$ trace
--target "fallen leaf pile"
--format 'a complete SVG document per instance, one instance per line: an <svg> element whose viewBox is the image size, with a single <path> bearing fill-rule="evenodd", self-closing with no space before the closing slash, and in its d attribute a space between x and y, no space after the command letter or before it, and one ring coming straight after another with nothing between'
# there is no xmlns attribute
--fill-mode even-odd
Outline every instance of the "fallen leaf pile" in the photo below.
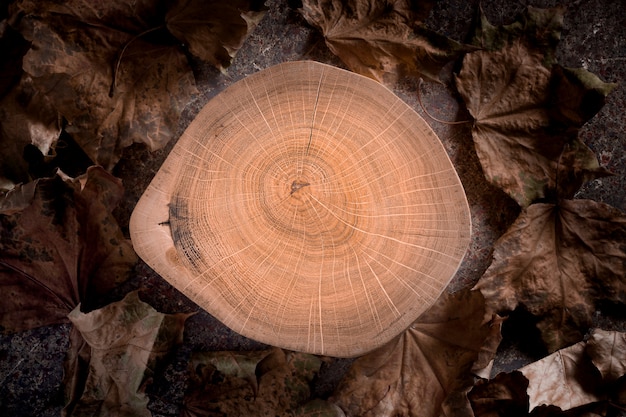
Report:
<svg viewBox="0 0 626 417"><path fill-rule="evenodd" d="M329 402L311 398L310 384L320 368L321 360L314 355L284 351L278 347L267 350L254 352L199 352L194 354L189 362L190 374L190 385L185 398L182 416L188 417L213 415L238 416L305 416L314 414L321 416L340 416L343 412L336 406Z"/></svg>
<svg viewBox="0 0 626 417"><path fill-rule="evenodd" d="M82 0L71 0L66 2L21 0L11 5L11 17L3 22L5 43L12 42L11 54L22 57L23 73L15 73L15 65L3 75L2 91L11 96L0 103L0 114L12 115L0 123L0 144L10 144L15 150L5 159L16 158L2 174L8 184L27 181L28 166L21 154L25 145L32 143L46 156L53 150L61 129L68 133L94 164L113 169L124 148L134 143L145 143L152 151L161 148L171 139L176 129L181 111L197 92L186 52L213 64L220 69L227 67L247 36L261 19L265 8L262 1L248 0L206 2L190 0L163 2L151 0L94 3ZM13 38L20 39L18 32L26 41L17 42ZM15 83L13 90L6 84ZM15 123L19 117L24 123Z"/></svg>
<svg viewBox="0 0 626 417"><path fill-rule="evenodd" d="M626 299L626 214L605 204L589 200L571 200L582 184L597 177L609 175L599 164L595 155L578 137L578 130L604 105L604 98L616 85L603 82L584 69L566 69L554 63L554 53L562 25L564 8L544 9L529 8L514 24L497 28L490 25L483 16L474 36L474 42L486 49L467 54L457 78L457 86L474 120L472 136L485 176L516 200L523 210L513 225L496 243L492 263L476 286L486 297L489 312L510 312L520 306L538 318L538 327L549 350L553 351L579 341L591 325L593 313L599 300L624 303Z"/></svg>
<svg viewBox="0 0 626 417"><path fill-rule="evenodd" d="M442 66L464 54L455 85L473 119L472 140L486 178L520 204L521 214L494 246L492 263L473 289L443 294L433 306L392 342L355 360L332 394L319 399L312 388L327 358L275 348L249 352L191 352L187 362L187 386L179 407L181 416L494 416L535 417L616 416L626 408L626 334L590 328L599 302L626 304L626 214L603 203L574 198L582 184L610 174L577 133L600 109L614 86L583 69L564 68L555 61L565 10L528 8L513 24L495 27L480 13L469 45L459 44L423 24L435 3L429 0L304 0L300 12L306 21L321 32L329 49L354 71L391 85L404 75L437 81ZM152 151L165 145L175 132L182 109L197 92L188 59L190 55L224 71L267 10L262 1L145 0L112 2L19 0L10 4L7 17L0 15L0 46L5 58L0 66L0 243L0 330L10 333L63 322L73 324L65 366L64 416L150 416L148 387L181 342L188 314L162 314L131 292L122 300L101 306L105 296L131 276L138 258L111 214L123 195L122 182L109 173L127 146L139 141ZM533 315L550 355L515 371L489 378L500 340L504 316L519 308ZM69 161L63 154L72 148Z"/></svg>
<svg viewBox="0 0 626 417"><path fill-rule="evenodd" d="M474 120L472 134L476 150L487 179L505 191L523 207L542 199L572 198L583 182L608 174L598 163L594 154L577 136L577 130L603 107L605 97L616 85L601 82L595 75L582 69L568 69L555 64L546 67L546 61L551 62L562 25L564 9L558 8L545 10L529 8L519 21L509 26L494 28L482 17L474 42L486 49L467 54L457 78L457 87ZM515 30L524 27L523 33Z"/></svg>
<svg viewBox="0 0 626 417"><path fill-rule="evenodd" d="M480 380L468 395L475 417L498 416L538 416L550 417L615 416L620 415L626 405L626 381L625 377L626 355L626 334L618 332L595 329L588 341L578 343L558 351L538 361L510 373L502 373L490 380Z"/></svg>

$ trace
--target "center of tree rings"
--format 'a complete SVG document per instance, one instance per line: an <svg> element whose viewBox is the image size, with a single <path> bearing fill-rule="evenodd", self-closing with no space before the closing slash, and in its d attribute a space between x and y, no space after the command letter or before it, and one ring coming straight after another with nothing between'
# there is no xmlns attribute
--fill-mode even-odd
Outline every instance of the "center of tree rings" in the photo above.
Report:
<svg viewBox="0 0 626 417"><path fill-rule="evenodd" d="M298 191L304 187L308 186L311 184L308 182L298 180L294 180L291 185L291 190L290 194L293 194Z"/></svg>

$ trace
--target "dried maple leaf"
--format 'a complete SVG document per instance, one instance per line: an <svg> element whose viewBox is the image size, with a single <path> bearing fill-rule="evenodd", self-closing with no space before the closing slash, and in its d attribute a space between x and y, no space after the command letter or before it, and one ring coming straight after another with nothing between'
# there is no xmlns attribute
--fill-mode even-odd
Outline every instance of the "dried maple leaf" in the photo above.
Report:
<svg viewBox="0 0 626 417"><path fill-rule="evenodd" d="M451 405L446 402L450 394L467 391L474 381L471 372L472 365L478 357L485 340L490 334L490 325L484 323L484 299L476 292L464 291L453 295L445 294L404 333L385 346L356 360L330 400L340 406L348 416L436 416L446 412ZM457 403L459 398L454 398L453 408L463 408Z"/></svg>
<svg viewBox="0 0 626 417"><path fill-rule="evenodd" d="M151 2L133 2L95 3L78 0L60 3L51 1L35 2L24 0L16 5L24 15L19 24L20 31L32 42L32 47L24 58L24 70L32 77L37 89L49 99L68 123L66 129L95 163L111 169L119 158L123 148L135 143L145 143L153 150L164 146L176 131L180 113L196 91L193 75L183 52L174 38L153 33L141 34L154 27L163 26L162 18Z"/></svg>
<svg viewBox="0 0 626 417"><path fill-rule="evenodd" d="M327 46L336 55L353 71L385 83L394 83L400 75L407 74L438 80L438 73L445 64L458 56L468 48L446 37L426 28L423 23L434 3L430 1L415 2L406 0L304 0L301 12L307 21L322 32Z"/></svg>
<svg viewBox="0 0 626 417"><path fill-rule="evenodd" d="M549 350L553 351L580 340L591 322L596 300L610 300L614 302L626 302L626 215L613 207L589 200L563 200L556 204L534 204L525 209L511 227L496 243L492 263L476 286L484 294L488 308L496 312L511 311L520 306L539 318L538 327Z"/></svg>
<svg viewBox="0 0 626 417"><path fill-rule="evenodd" d="M141 416L150 417L152 413L147 409L148 399L144 391L146 382L151 375L157 361L168 353L176 343L182 343L183 325L189 314L161 314L139 299L137 292L131 292L123 300L85 314L77 308L68 315L70 319L89 347L89 355L88 371L83 374L84 382L66 381L64 384L83 387L79 398L72 398L64 411L65 415L83 416Z"/></svg>
<svg viewBox="0 0 626 417"><path fill-rule="evenodd" d="M474 42L488 49L467 54L456 80L457 88L474 120L472 135L477 153L487 179L505 191L523 207L541 199L571 198L583 183L598 177L609 175L608 171L600 167L596 157L577 137L577 130L599 111L604 104L606 95L617 85L602 82L599 78L583 69L569 69L554 65L546 68L547 62L551 63L560 36L564 8L540 9L529 8L514 24L498 28L492 27L483 16L474 38Z"/></svg>
<svg viewBox="0 0 626 417"><path fill-rule="evenodd" d="M232 0L227 2L220 0L205 1L201 0L178 0L168 11L165 16L166 26L169 32L186 45L192 54L210 63L222 71L231 64L233 58L247 37L259 23L265 14L264 0Z"/></svg>
<svg viewBox="0 0 626 417"><path fill-rule="evenodd" d="M336 408L329 404L308 404L310 397L310 383L319 370L322 361L314 355L300 353L286 352L278 348L252 352L202 352L193 354L190 364L190 386L185 398L182 416L230 415L265 416L290 416L297 409L303 416L316 410L326 412L322 415L338 415Z"/></svg>
<svg viewBox="0 0 626 417"><path fill-rule="evenodd" d="M44 325L65 322L68 314L79 302L86 306L127 278L137 258L129 241L125 239L111 212L124 193L120 181L99 167L92 167L85 175L74 180L64 180L59 176L43 179L17 187L0 201L0 286L5 297L0 305L0 324L6 331L19 331Z"/></svg>

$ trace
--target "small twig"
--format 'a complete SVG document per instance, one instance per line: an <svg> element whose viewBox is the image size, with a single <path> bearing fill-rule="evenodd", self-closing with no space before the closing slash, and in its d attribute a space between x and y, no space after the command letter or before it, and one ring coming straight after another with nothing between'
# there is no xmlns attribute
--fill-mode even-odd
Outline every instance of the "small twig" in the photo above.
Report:
<svg viewBox="0 0 626 417"><path fill-rule="evenodd" d="M115 92L116 84L118 73L122 58L128 46L136 40L143 36L161 29L165 28L165 25L159 25L161 26L154 27L143 32L135 36L126 43L123 47L119 55L115 65L112 77L112 82L111 87L109 93L109 97L113 96Z"/></svg>
<svg viewBox="0 0 626 417"><path fill-rule="evenodd" d="M437 118L432 115L427 111L422 102L421 95L421 87L423 83L423 79L421 78L420 77L417 92L417 96L419 104L422 109L427 116L432 119L440 123L448 125L458 125L462 124L471 123L472 121L471 120L457 121L445 121Z"/></svg>

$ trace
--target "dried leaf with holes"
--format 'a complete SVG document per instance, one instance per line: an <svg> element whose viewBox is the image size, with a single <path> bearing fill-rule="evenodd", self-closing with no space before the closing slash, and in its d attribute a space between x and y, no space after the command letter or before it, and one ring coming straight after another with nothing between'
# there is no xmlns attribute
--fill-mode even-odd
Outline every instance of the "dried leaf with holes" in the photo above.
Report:
<svg viewBox="0 0 626 417"><path fill-rule="evenodd" d="M355 356L380 346L407 328L438 297L457 270L471 238L469 210L462 185L439 139L420 116L382 85L365 77L323 64L305 61L284 63L254 74L229 87L205 106L180 139L134 209L130 222L131 239L138 254L169 282L232 329L251 338L286 349L333 356Z"/></svg>

